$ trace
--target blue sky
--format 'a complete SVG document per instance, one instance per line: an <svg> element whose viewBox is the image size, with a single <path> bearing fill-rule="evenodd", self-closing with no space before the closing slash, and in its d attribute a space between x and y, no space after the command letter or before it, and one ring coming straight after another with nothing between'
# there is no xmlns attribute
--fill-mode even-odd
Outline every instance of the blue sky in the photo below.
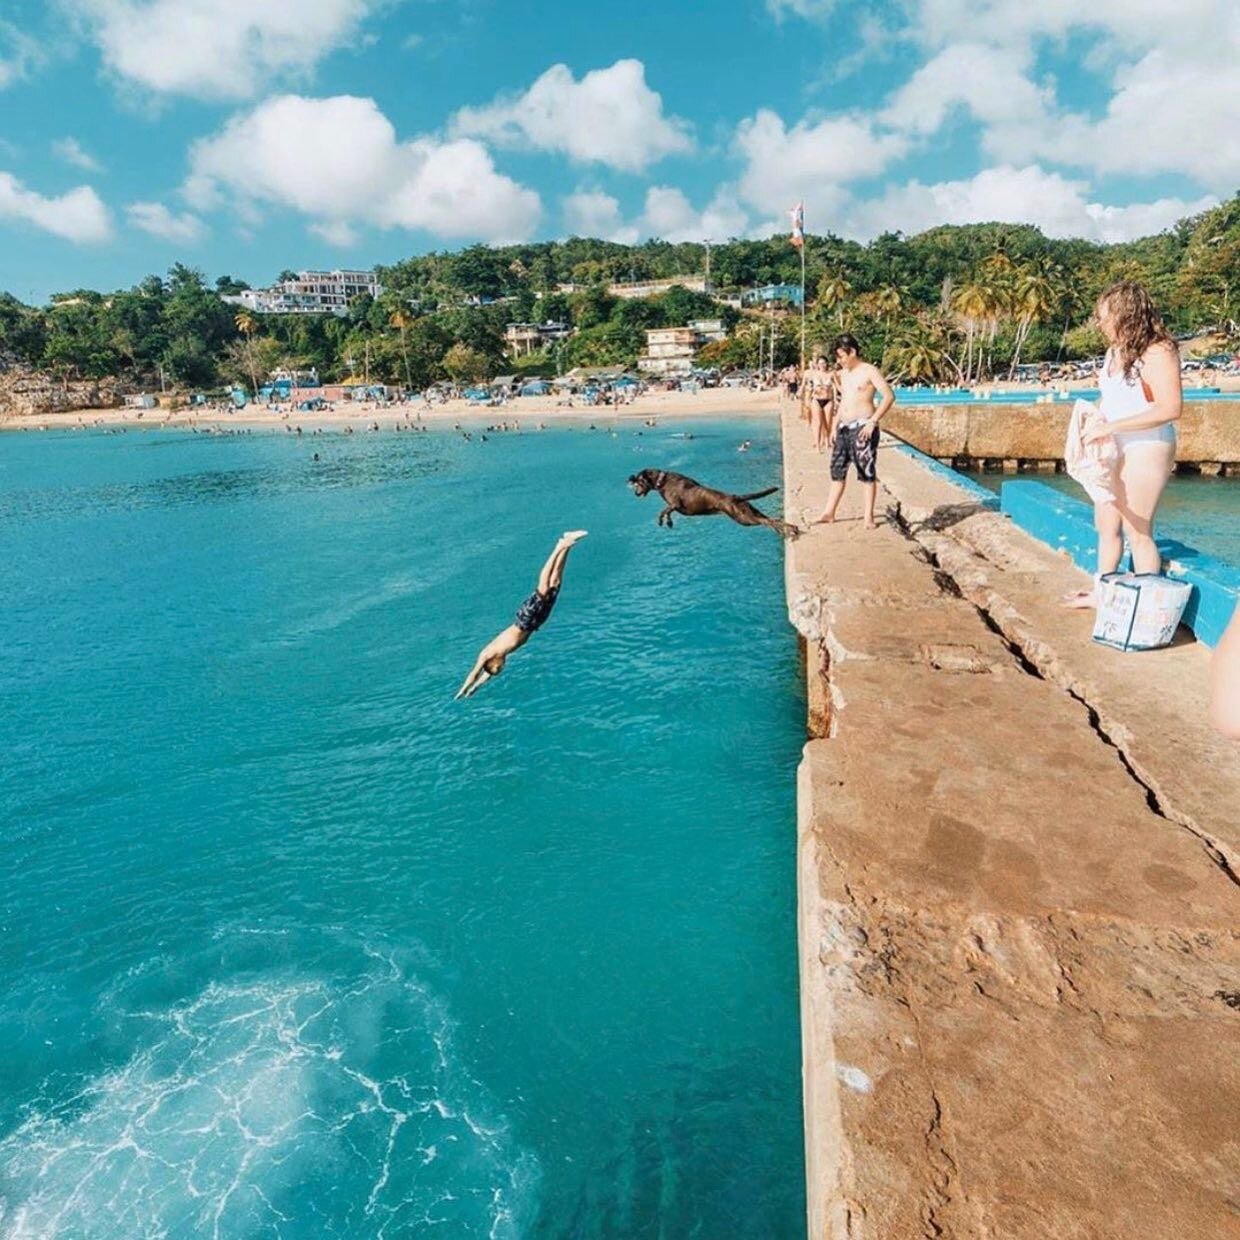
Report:
<svg viewBox="0 0 1240 1240"><path fill-rule="evenodd" d="M0 0L0 287L32 301L75 286L125 286L178 260L262 284L284 267L363 265L459 244L587 234L627 239L766 235L785 226L787 209L803 198L809 228L865 239L889 227L914 232L946 221L1029 220L1055 235L1113 240L1150 233L1240 188L1240 95L1234 76L1240 45L1240 6L1232 0L1093 0L1087 21L1069 0L910 0L862 6L831 0L713 0L712 4L642 3L599 7L540 0Z"/></svg>

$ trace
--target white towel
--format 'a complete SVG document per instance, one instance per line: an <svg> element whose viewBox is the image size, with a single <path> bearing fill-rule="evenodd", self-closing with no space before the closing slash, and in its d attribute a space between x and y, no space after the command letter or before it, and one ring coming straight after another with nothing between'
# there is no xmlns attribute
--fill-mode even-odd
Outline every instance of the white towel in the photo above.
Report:
<svg viewBox="0 0 1240 1240"><path fill-rule="evenodd" d="M1115 475L1120 457L1119 447L1112 436L1088 444L1084 443L1084 433L1097 421L1102 421L1102 414L1093 403L1078 399L1074 404L1065 441L1064 455L1067 473L1084 488L1094 503L1113 503L1115 499Z"/></svg>

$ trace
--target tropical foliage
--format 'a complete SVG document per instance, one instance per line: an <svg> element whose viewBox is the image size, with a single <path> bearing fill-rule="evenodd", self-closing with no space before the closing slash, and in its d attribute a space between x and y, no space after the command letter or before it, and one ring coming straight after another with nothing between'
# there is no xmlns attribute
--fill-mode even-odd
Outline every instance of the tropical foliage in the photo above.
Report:
<svg viewBox="0 0 1240 1240"><path fill-rule="evenodd" d="M325 379L355 375L416 387L441 378L475 379L503 370L545 374L576 365L631 364L642 350L646 329L723 316L730 339L704 348L701 361L724 366L750 366L794 361L799 353L800 317L734 309L681 287L647 299L617 298L607 291L610 282L697 275L707 261L703 245L650 240L637 246L576 237L564 241L426 254L381 269L382 298L357 298L347 315L255 315L220 300L248 286L228 275L209 284L202 273L183 265L111 294L75 289L36 309L0 294L0 365L18 360L68 378L120 375L137 383L202 387L233 380L254 387L274 366L315 367ZM822 347L841 329L851 330L894 375L911 380L976 380L1008 373L1020 363L1071 359L1096 352L1100 343L1088 320L1098 292L1121 275L1146 282L1173 331L1212 329L1235 338L1240 310L1240 195L1155 237L1117 245L1047 238L1033 226L991 224L940 227L918 235L882 234L866 246L829 235L806 238L807 332L811 347ZM783 236L762 240L736 240L710 248L711 277L723 295L766 284L800 282L800 257ZM514 362L503 353L505 324L533 320L569 322L577 332L548 351Z"/></svg>

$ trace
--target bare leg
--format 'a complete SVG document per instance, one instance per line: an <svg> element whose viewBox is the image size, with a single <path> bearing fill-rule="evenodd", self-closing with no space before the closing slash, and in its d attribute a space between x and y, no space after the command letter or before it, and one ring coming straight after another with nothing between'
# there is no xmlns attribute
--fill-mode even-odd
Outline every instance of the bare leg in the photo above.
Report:
<svg viewBox="0 0 1240 1240"><path fill-rule="evenodd" d="M815 520L809 524L830 523L834 521L837 509L844 493L846 481L833 481L829 493L827 505L822 514Z"/></svg>
<svg viewBox="0 0 1240 1240"><path fill-rule="evenodd" d="M562 582L564 566L569 552L575 543L586 536L586 531L568 531L560 538L541 571L538 584L539 593L547 594L551 589L558 589Z"/></svg>
<svg viewBox="0 0 1240 1240"><path fill-rule="evenodd" d="M1098 534L1097 577L1116 571L1123 554L1122 521L1119 509L1115 504L1097 503L1095 507L1095 528ZM1084 610L1094 608L1097 604L1094 588L1087 590L1077 591L1062 597L1061 604L1067 608Z"/></svg>
<svg viewBox="0 0 1240 1240"><path fill-rule="evenodd" d="M865 525L867 529L877 529L877 524L875 517L875 512L877 489L877 483L873 482L862 483L864 491L864 503Z"/></svg>
<svg viewBox="0 0 1240 1240"><path fill-rule="evenodd" d="M1119 508L1114 504L1098 504L1095 508L1095 525L1098 535L1097 571L1099 576L1115 572L1123 555L1122 520Z"/></svg>
<svg viewBox="0 0 1240 1240"><path fill-rule="evenodd" d="M824 405L816 399L810 401L810 424L812 432L814 450L821 453L826 437L826 421Z"/></svg>
<svg viewBox="0 0 1240 1240"><path fill-rule="evenodd" d="M1162 559L1153 537L1153 520L1156 509L1170 476L1174 460L1174 446L1160 441L1126 445L1120 469L1121 494L1119 510L1132 553L1133 568L1136 573L1157 573L1161 571Z"/></svg>

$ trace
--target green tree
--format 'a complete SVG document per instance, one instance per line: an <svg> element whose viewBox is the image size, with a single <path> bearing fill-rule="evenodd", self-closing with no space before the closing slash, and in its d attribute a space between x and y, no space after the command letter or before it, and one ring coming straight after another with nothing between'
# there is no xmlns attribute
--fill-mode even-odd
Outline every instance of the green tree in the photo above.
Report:
<svg viewBox="0 0 1240 1240"><path fill-rule="evenodd" d="M484 353L465 344L458 342L450 347L443 356L442 365L447 375L457 382L483 379L489 376L491 372L490 361Z"/></svg>
<svg viewBox="0 0 1240 1240"><path fill-rule="evenodd" d="M854 288L842 270L824 273L818 289L818 301L828 313L837 312L841 329L844 322L843 307Z"/></svg>

